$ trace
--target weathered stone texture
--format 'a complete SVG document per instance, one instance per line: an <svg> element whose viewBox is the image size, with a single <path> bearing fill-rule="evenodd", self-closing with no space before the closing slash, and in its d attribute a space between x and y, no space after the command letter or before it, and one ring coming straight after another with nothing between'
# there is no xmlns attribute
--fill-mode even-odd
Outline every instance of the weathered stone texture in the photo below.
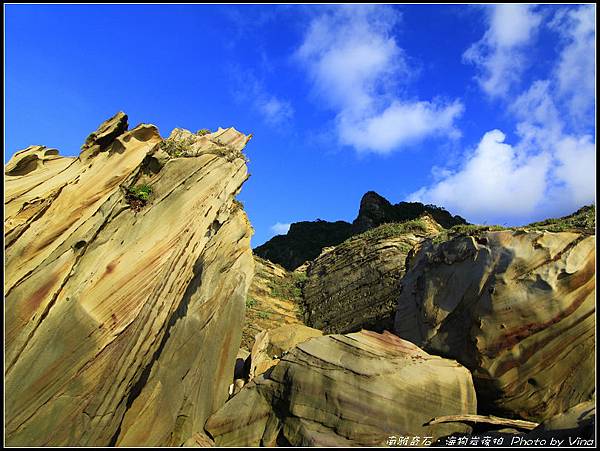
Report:
<svg viewBox="0 0 600 451"><path fill-rule="evenodd" d="M143 124L127 132L126 117L122 112L106 122L88 138L79 158L63 158L44 148L32 147L16 154L6 171L5 223L6 251L5 316L6 444L30 446L182 445L202 431L205 419L225 402L240 340L246 292L254 271L250 246L251 226L234 197L247 177L245 159L240 155L247 138L233 129L219 130L208 138L223 143L223 156L197 151L194 158L172 158L161 150L161 138L155 126ZM140 209L134 209L128 202L131 187L147 184L153 193Z"/></svg>
<svg viewBox="0 0 600 451"><path fill-rule="evenodd" d="M395 322L396 333L430 352L456 359L472 370L480 404L492 411L519 416L527 419L542 420L590 398L594 392L595 266L595 236L573 233L529 232L506 230L459 237L440 244L424 243L416 255L404 279Z"/></svg>
<svg viewBox="0 0 600 451"><path fill-rule="evenodd" d="M362 332L345 335L332 335L313 338L300 344L282 358L276 366L243 388L241 392L208 420L206 429L214 438L217 445L253 446L277 443L288 443L295 446L336 446L383 445L390 436L415 435L437 437L455 432L469 432L470 427L462 425L448 425L422 426L425 422L438 415L476 412L476 401L470 373L456 362L427 354L412 344L389 333Z"/></svg>

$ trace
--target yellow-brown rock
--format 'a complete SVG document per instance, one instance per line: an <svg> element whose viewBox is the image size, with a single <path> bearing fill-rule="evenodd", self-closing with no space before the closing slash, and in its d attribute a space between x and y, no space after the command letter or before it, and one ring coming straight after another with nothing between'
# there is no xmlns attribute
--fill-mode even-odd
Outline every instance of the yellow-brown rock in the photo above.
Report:
<svg viewBox="0 0 600 451"><path fill-rule="evenodd" d="M246 316L242 334L242 347L250 352L254 345L256 335L262 331L274 329L284 325L302 324L301 302L299 285L305 277L305 272L300 270L291 272L278 265L254 255L255 274L249 289L246 304Z"/></svg>
<svg viewBox="0 0 600 451"><path fill-rule="evenodd" d="M533 232L504 230L483 232L459 237L437 244L426 242L416 254L404 279L395 322L395 330L401 337L411 341L430 352L456 359L473 372L479 403L491 411L541 421L589 399L594 392L595 318L595 236L578 233L537 231Z"/></svg>
<svg viewBox="0 0 600 451"><path fill-rule="evenodd" d="M248 175L242 150L248 138L231 128L200 137L187 133L194 155L170 155L155 126L143 124L127 132L126 116L121 112L100 126L86 141L78 158L65 158L37 145L14 155L5 172L5 263L6 267L5 300L6 332L5 336L6 444L13 446L95 446L118 445L157 446L191 444L202 433L205 420L225 402L241 337L246 293L254 270L249 242L252 228L235 197Z"/></svg>
<svg viewBox="0 0 600 451"><path fill-rule="evenodd" d="M475 413L478 408L470 372L457 362L428 354L414 345L387 332L383 334L363 331L357 333L316 337L299 344L282 358L278 364L246 386L207 421L205 428L212 436L218 446L247 446L270 445L277 443L298 446L336 446L385 445L390 437L404 435L429 437L432 441L443 435L459 432L469 432L471 427L459 424L422 425L437 415Z"/></svg>

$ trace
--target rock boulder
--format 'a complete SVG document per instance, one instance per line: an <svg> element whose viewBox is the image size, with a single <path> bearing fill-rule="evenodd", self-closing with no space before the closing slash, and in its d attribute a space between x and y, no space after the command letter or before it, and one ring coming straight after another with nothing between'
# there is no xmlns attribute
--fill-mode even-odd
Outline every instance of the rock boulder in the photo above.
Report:
<svg viewBox="0 0 600 451"><path fill-rule="evenodd" d="M395 330L398 335L433 353L458 360L473 372L480 406L505 416L515 416L540 421L589 399L594 392L595 268L595 236L576 233L529 232L505 230L460 236L441 243L425 242L416 254L404 278L395 321Z"/></svg>

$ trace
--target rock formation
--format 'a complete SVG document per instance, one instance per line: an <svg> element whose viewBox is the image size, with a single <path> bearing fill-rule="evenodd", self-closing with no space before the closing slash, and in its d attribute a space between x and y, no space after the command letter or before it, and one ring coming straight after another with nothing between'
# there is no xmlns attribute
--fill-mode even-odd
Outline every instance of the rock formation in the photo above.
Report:
<svg viewBox="0 0 600 451"><path fill-rule="evenodd" d="M368 191L361 199L359 212L357 217L353 222L354 233L361 233L385 223L400 222L412 220L424 214L428 214L439 224L445 228L450 228L456 225L467 224L466 220L458 215L454 216L444 209L433 205L427 205L417 202L403 202L393 205L386 199L373 191Z"/></svg>
<svg viewBox="0 0 600 451"><path fill-rule="evenodd" d="M303 289L304 321L310 326L322 330L327 333L347 333L365 329L378 331L393 330L394 317L402 278L404 274L406 256L413 247L425 238L437 235L443 228L426 214L418 219L399 224L386 224L351 238L332 249L324 252L309 265Z"/></svg>
<svg viewBox="0 0 600 451"><path fill-rule="evenodd" d="M287 324L271 330L263 330L256 335L250 356L246 361L246 365L249 369L247 379L251 380L260 375L279 362L281 357L287 353L299 344L312 338L324 335L320 330L315 329L299 324Z"/></svg>
<svg viewBox="0 0 600 451"><path fill-rule="evenodd" d="M431 353L456 359L472 371L480 405L490 411L536 420L542 420L589 399L594 392L595 268L595 236L580 233L510 230L500 231L484 231L454 238L442 243L425 242L416 253L404 278L395 321L395 332Z"/></svg>
<svg viewBox="0 0 600 451"><path fill-rule="evenodd" d="M227 392L241 338L246 293L254 271L250 246L251 226L235 197L248 175L242 151L248 138L230 127L201 137L180 129L164 142L154 126L142 124L127 132L127 116L120 112L88 137L78 158L59 157L56 150L35 145L15 154L5 169L5 318L5 438L9 446L96 446L117 445L156 446L202 443L204 421L227 400Z"/></svg>
<svg viewBox="0 0 600 451"><path fill-rule="evenodd" d="M353 235L352 225L344 221L330 222L318 220L313 222L307 221L292 223L286 235L277 235L262 245L255 248L254 254L280 265L291 272L305 262L316 258L324 247L337 245Z"/></svg>
<svg viewBox="0 0 600 451"><path fill-rule="evenodd" d="M246 316L242 334L242 347L248 351L252 349L256 335L261 331L274 329L283 325L302 324L301 298L300 283L305 279L305 272L299 269L291 273L280 266L254 255L255 267L255 274L249 289L246 302Z"/></svg>
<svg viewBox="0 0 600 451"><path fill-rule="evenodd" d="M416 202L403 202L393 205L384 198L373 191L369 191L362 198L358 215L352 224L344 221L330 222L321 220L292 223L286 235L279 235L254 249L255 254L280 265L289 270L293 270L307 261L317 258L325 247L336 246L349 238L385 223L403 222L413 220L426 213L433 217L436 222L446 228L467 223L461 216L454 216L442 208L431 205L426 205Z"/></svg>
<svg viewBox="0 0 600 451"><path fill-rule="evenodd" d="M443 424L432 426L422 425L436 415L476 413L476 400L470 372L456 362L427 354L412 344L389 333L380 334L363 331L354 334L325 336L310 339L300 344L282 358L276 366L246 386L207 421L206 428L218 446L249 446L283 444L298 446L338 446L383 445L393 436L406 435L427 437L431 440L450 433L471 431L467 425Z"/></svg>

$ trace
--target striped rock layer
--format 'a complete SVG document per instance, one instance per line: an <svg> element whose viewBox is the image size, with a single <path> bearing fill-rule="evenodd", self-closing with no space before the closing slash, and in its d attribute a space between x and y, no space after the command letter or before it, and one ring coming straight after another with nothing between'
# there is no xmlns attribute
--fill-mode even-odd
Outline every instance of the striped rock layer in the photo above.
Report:
<svg viewBox="0 0 600 451"><path fill-rule="evenodd" d="M404 279L395 320L395 330L398 335L434 353L456 359L472 371L480 406L489 406L489 411L536 420L542 420L589 399L594 392L595 266L595 236L576 233L527 232L506 230L459 237L440 244L425 243L417 253Z"/></svg>
<svg viewBox="0 0 600 451"><path fill-rule="evenodd" d="M246 292L254 271L250 246L251 226L235 197L247 177L246 164L241 152L248 138L230 127L200 138L187 132L194 156L173 157L164 152L160 135L154 126L142 124L127 132L127 116L120 112L88 137L78 158L60 157L55 150L36 145L15 154L5 168L5 263L6 267L5 300L6 333L5 338L5 435L7 445L39 446L178 445L189 442L202 433L205 420L225 402L240 340ZM147 202L132 198L130 188L147 185L152 189Z"/></svg>
<svg viewBox="0 0 600 451"><path fill-rule="evenodd" d="M435 438L457 432L469 432L470 428L461 424L422 426L434 416L458 413L475 413L477 408L474 388L469 371L454 361L427 354L414 345L387 332L383 334L363 331L346 335L331 335L313 338L300 344L283 357L278 364L246 386L207 421L205 428L213 437L217 446L270 446L277 444L300 446L339 446L384 445L390 438L405 435Z"/></svg>
<svg viewBox="0 0 600 451"><path fill-rule="evenodd" d="M393 330L394 318L407 256L412 248L426 237L438 234L443 229L430 215L423 215L418 219L422 225L422 229L387 235L379 231L385 231L386 225L349 239L334 248L324 251L319 257L309 264L306 281L303 287L304 318L307 325L322 330L327 333L349 333L365 329L377 331Z"/></svg>

